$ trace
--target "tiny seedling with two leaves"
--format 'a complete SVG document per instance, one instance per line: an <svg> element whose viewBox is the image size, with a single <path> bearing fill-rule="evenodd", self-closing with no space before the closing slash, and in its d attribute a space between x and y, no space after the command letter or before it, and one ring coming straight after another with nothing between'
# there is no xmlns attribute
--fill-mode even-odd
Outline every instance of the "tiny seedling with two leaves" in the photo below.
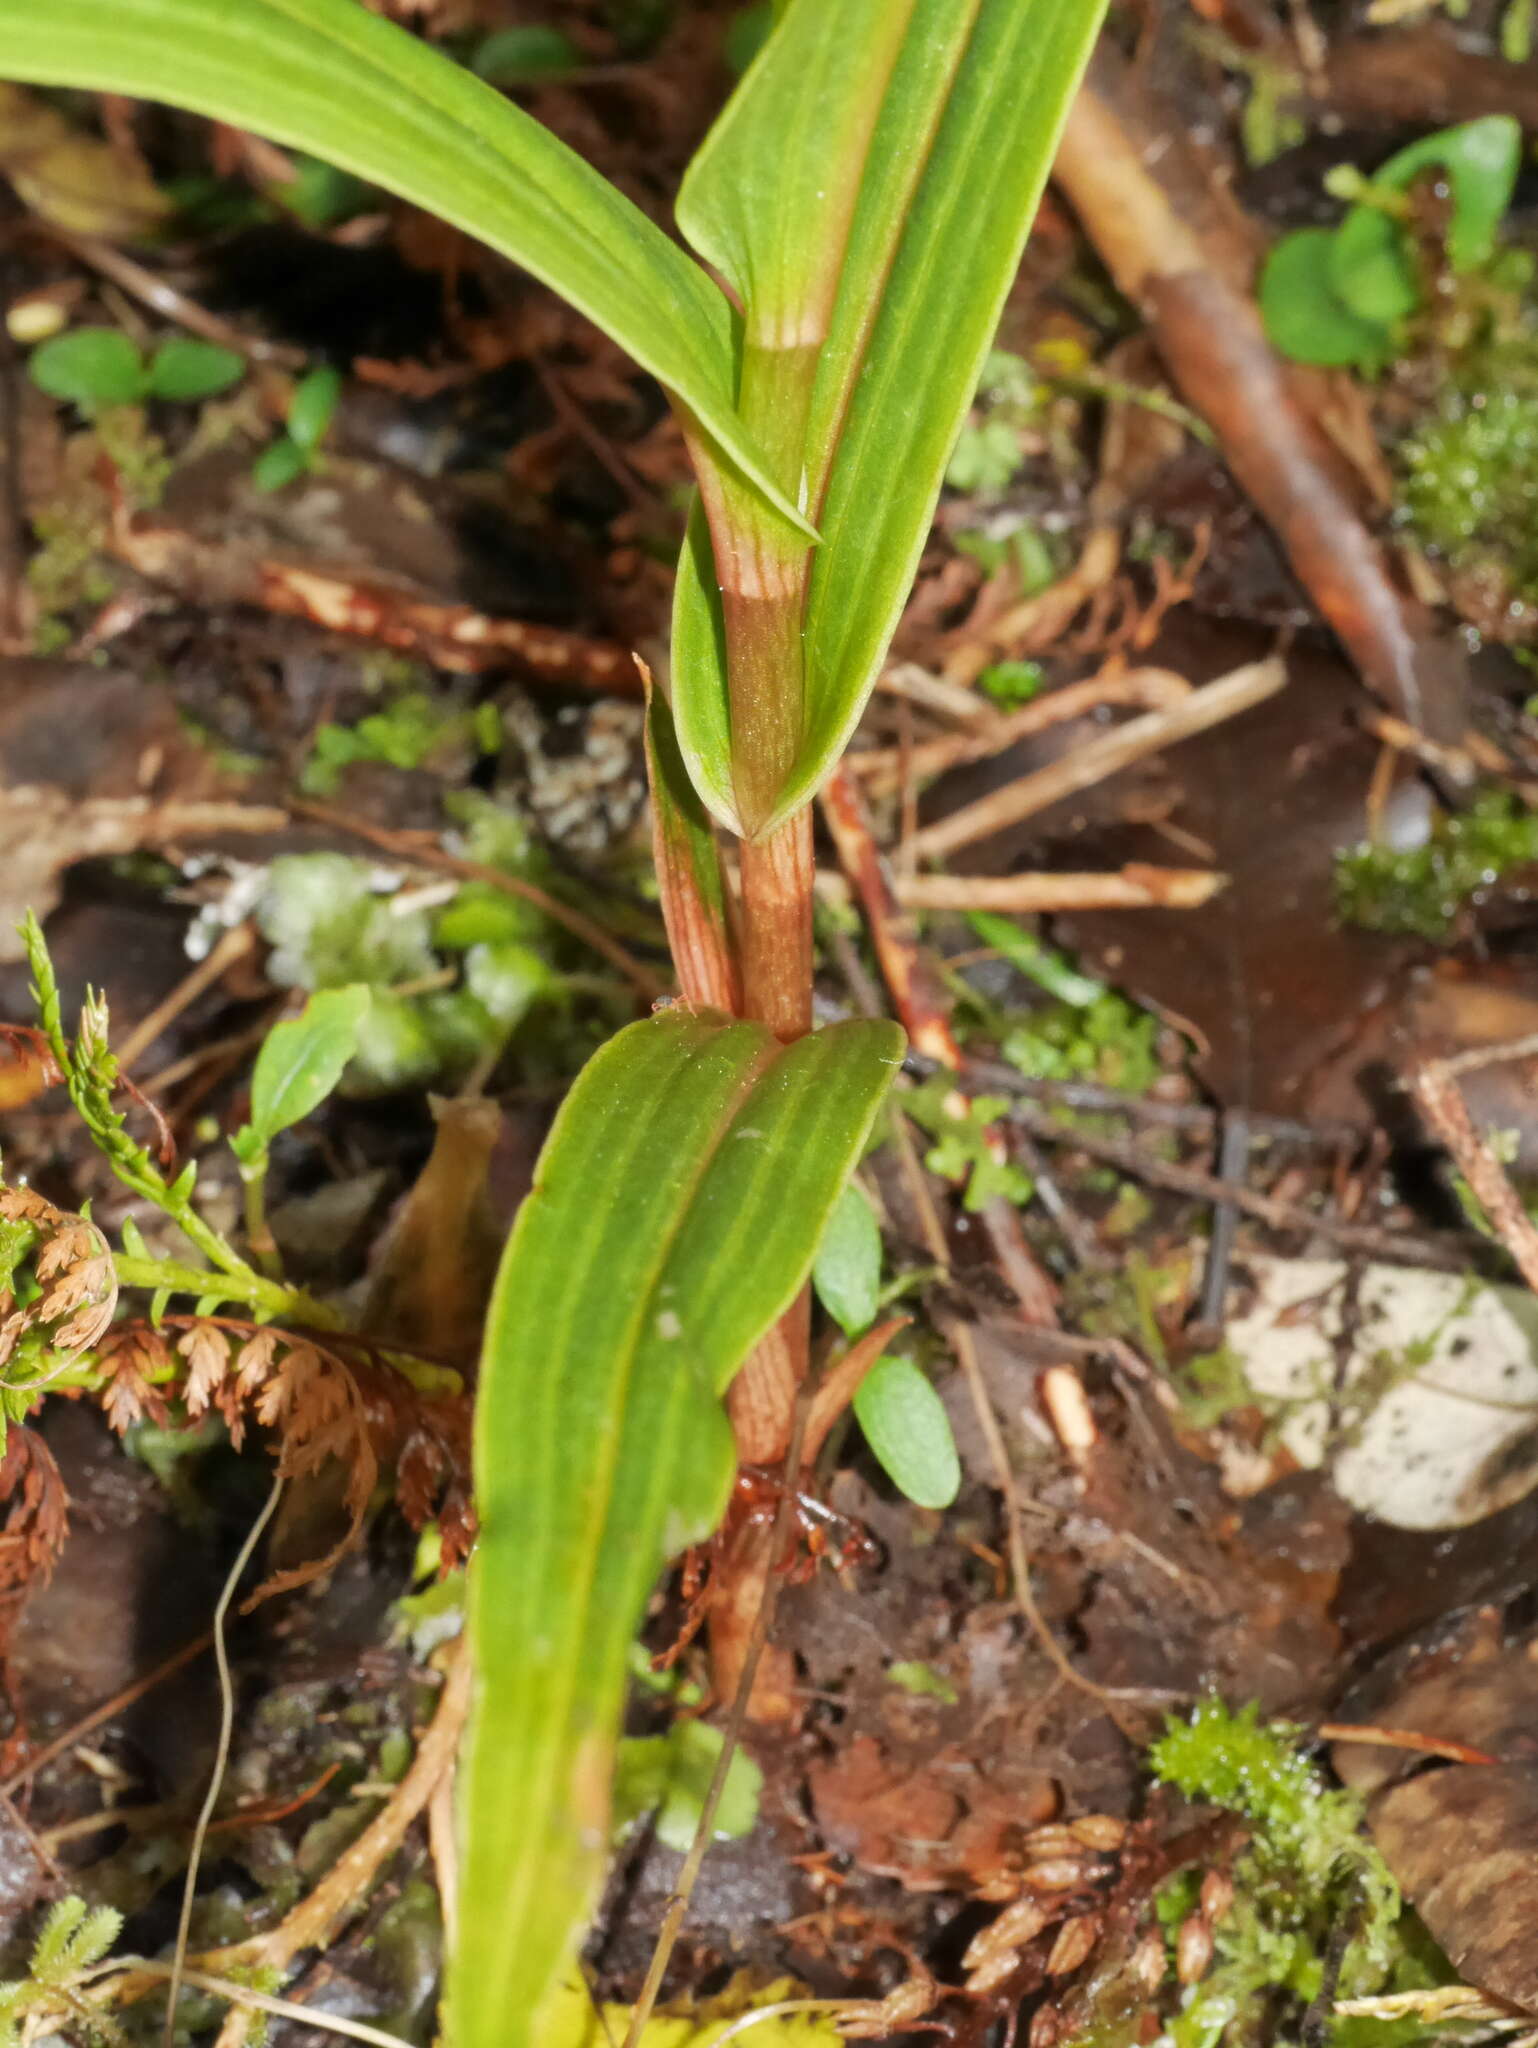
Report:
<svg viewBox="0 0 1538 2048"><path fill-rule="evenodd" d="M564 1104L507 1248L489 1315L477 1412L476 1481L482 1532L468 1610L478 1687L461 1787L464 1833L459 1937L450 1972L448 2026L455 2048L516 2048L531 2041L598 1893L631 1641L661 1564L715 1526L737 1461L783 1458L808 1349L805 1316L786 1322L903 1049L896 1026L858 1021L812 1032L811 799L837 763L883 662L1074 91L1101 23L1105 0L777 0L771 30L685 176L676 215L692 256L551 135L475 75L351 0L0 0L0 67L10 79L163 99L327 160L434 213L530 270L611 335L669 394L700 487L677 575L669 684L651 694L649 747L660 893L685 1006L628 1027L592 1060ZM885 1368L905 1443L935 1430L915 1366ZM938 1497L951 1482L931 1471L918 1482Z"/></svg>

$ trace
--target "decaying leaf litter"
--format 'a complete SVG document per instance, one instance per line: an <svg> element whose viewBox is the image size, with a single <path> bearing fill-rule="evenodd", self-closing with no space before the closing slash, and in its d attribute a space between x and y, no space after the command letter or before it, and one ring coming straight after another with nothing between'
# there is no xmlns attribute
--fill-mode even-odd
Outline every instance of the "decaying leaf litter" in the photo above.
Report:
<svg viewBox="0 0 1538 2048"><path fill-rule="evenodd" d="M820 1355L875 1365L850 1422L808 1414L805 1492L745 1471L734 1526L786 1525L768 1669L662 1989L675 2037L735 2025L1056 2041L1520 2034L1531 2025L1533 1355L1530 909L1532 230L1523 178L1459 186L1447 132L1535 118L1525 9L1163 2L1114 11L961 443L892 662L821 811L818 1002L825 1023L895 1013L910 1035L909 1069L818 1260ZM468 1392L492 1270L556 1105L590 1051L671 987L647 834L639 654L659 669L687 462L655 389L575 314L450 231L312 162L187 116L9 88L0 110L6 188L4 833L6 926L39 912L63 1000L38 1037L22 943L8 944L4 1227L12 1288L0 1353L42 1340L87 1360L10 1416L1 1551L11 1720L1 1772L10 2013L34 2033L155 2032L177 1967L182 2038L245 2032L221 1982L406 2040L430 2039L457 1874L449 1771L464 1705L455 1566L472 1538ZM753 10L548 4L535 22L474 3L408 10L665 221L682 167L741 63ZM582 2040L624 2034L728 1723L698 1632L730 1533L660 1587L637 1653L609 1886L561 2023ZM186 1250L89 1142L81 1100L168 1186L197 1158L199 1210L253 1280L149 1315L131 1277ZM269 1491L273 1445L287 1483L231 1623L233 1725L177 1955L177 1915L222 1721L208 1634L221 1586ZM312 1087L254 1074L308 994L362 989ZM263 1280L276 1256L314 1318L276 1340ZM1380 299L1364 302L1348 241L1367 209ZM104 1024L99 988L126 1085L94 1096Z"/></svg>

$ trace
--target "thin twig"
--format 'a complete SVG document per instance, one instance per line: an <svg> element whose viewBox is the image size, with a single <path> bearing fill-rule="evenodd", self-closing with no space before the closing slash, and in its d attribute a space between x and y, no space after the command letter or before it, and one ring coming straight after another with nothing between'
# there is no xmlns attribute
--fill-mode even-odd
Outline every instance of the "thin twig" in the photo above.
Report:
<svg viewBox="0 0 1538 2048"><path fill-rule="evenodd" d="M1243 713L1278 692L1286 682L1286 665L1278 655L1240 667L1195 691L1169 708L1147 714L1092 739L1060 759L962 807L917 833L912 844L916 855L931 858L947 854L1028 819L1058 801L1082 791L1142 759Z"/></svg>
<svg viewBox="0 0 1538 2048"><path fill-rule="evenodd" d="M163 317L208 340L256 362L302 370L308 358L301 349L246 334L202 306L121 251L97 237L76 233L50 222L49 235L79 259Z"/></svg>
<svg viewBox="0 0 1538 2048"><path fill-rule="evenodd" d="M1464 1764L1486 1766L1498 1764L1502 1759L1465 1743L1425 1735L1419 1732L1379 1726L1327 1722L1319 1725L1315 1734L1323 1741L1393 1748Z"/></svg>
<svg viewBox="0 0 1538 2048"><path fill-rule="evenodd" d="M1025 1075L1003 1061L968 1056L966 1071L969 1082L984 1091L1060 1104L1064 1108L1117 1115L1136 1122L1209 1132L1223 1113L1207 1103L1170 1101L1156 1096L1142 1096L1089 1081L1050 1079ZM1314 1148L1336 1148L1357 1143L1361 1133L1348 1122L1321 1120L1317 1125L1255 1111L1245 1112L1254 1137ZM922 1076L936 1071L939 1063L911 1052L905 1064Z"/></svg>
<svg viewBox="0 0 1538 2048"><path fill-rule="evenodd" d="M129 1031L117 1049L118 1068L125 1074L171 1023L222 977L229 967L252 951L256 940L249 922L242 922L224 933L201 962L197 963L169 994Z"/></svg>
<svg viewBox="0 0 1538 2048"><path fill-rule="evenodd" d="M257 1991L230 1979L192 1968L182 1968L180 1984L221 1996L236 2006L294 2021L308 2027L367 2043L376 2048L412 2048L403 2039L361 2021ZM160 1978L170 1976L172 1966L149 1958L113 1958L113 1967L143 1977Z"/></svg>
<svg viewBox="0 0 1538 2048"><path fill-rule="evenodd" d="M1315 1232L1345 1247L1396 1260L1453 1270L1468 1262L1453 1249L1430 1244L1411 1235L1370 1226L1340 1222L1293 1203L1279 1200L1201 1170L1156 1159L1131 1143L1102 1137L1061 1123L1048 1113L1017 1101L1005 1112L1004 1121L1019 1125L1041 1141L1072 1147L1127 1174L1205 1202L1226 1202L1276 1229Z"/></svg>
<svg viewBox="0 0 1538 2048"><path fill-rule="evenodd" d="M1004 1509L1007 1547L1014 1598L1029 1628L1065 1682L1099 1701L1120 1727L1121 1717L1114 1696L1078 1671L1060 1645L1035 1600L1023 1530L1023 1514L1007 1446L982 1373L972 1329L961 1317L936 1309L934 1321L960 1366L987 1450ZM899 1113L892 1118L894 1147L933 1262L946 1274L952 1267L948 1241L915 1148L908 1120Z"/></svg>
<svg viewBox="0 0 1538 2048"><path fill-rule="evenodd" d="M1173 671L1151 667L1126 668L1109 665L1092 676L1058 687L1009 713L990 713L978 699L978 714L967 730L923 742L907 750L907 771L915 777L929 778L956 767L989 759L1025 739L1108 706L1132 707L1148 712L1172 707L1192 693L1193 685ZM901 747L851 751L845 758L849 767L874 794L893 788L904 765Z"/></svg>
<svg viewBox="0 0 1538 2048"><path fill-rule="evenodd" d="M851 887L858 895L893 1003L913 1045L953 1073L961 1073L965 1061L951 1027L951 999L916 945L912 924L898 905L889 868L876 843L869 807L858 784L841 764L822 792L823 813ZM980 1218L1002 1272L1017 1297L1023 1319L1032 1326L1056 1324L1056 1288L1026 1241L1015 1207L1000 1197L985 1203ZM991 1128L983 1134L990 1153L1001 1163L1006 1156L1005 1138ZM965 1110L959 1095L955 1107Z"/></svg>
<svg viewBox="0 0 1538 2048"><path fill-rule="evenodd" d="M148 1673L130 1683L61 1733L0 1782L0 1797L8 1797L103 1724L109 1722L210 1647L212 1635L206 1631L174 1652Z"/></svg>
<svg viewBox="0 0 1538 2048"><path fill-rule="evenodd" d="M1203 907L1226 886L1228 877L1214 870L1164 868L1144 863L1128 863L1118 871L1065 873L1037 872L1006 876L936 875L894 875L891 882L896 903L905 910L940 911L988 911L1016 915L1049 915L1092 910L1158 908L1187 910ZM831 901L847 901L849 892L841 877L824 872L817 877L818 894Z"/></svg>
<svg viewBox="0 0 1538 2048"><path fill-rule="evenodd" d="M219 1737L209 1783L193 1833L168 1984L163 2039L166 2048L174 2048L177 2006L185 1967L187 1944L204 1842L223 1785L233 1733L235 1701L225 1634L227 1615L241 1579L282 1496L285 1480L281 1476L274 1480L266 1502L251 1527L226 1578L215 1607L212 1630L221 1701Z"/></svg>
<svg viewBox="0 0 1538 2048"><path fill-rule="evenodd" d="M465 1639L459 1636L443 1653L444 1685L434 1717L419 1743L412 1765L377 1816L306 1898L269 1932L202 1956L202 1963L223 1968L267 1968L285 1970L304 1950L324 1948L347 1918L360 1906L381 1867L398 1849L453 1760L469 1705L471 1666Z"/></svg>

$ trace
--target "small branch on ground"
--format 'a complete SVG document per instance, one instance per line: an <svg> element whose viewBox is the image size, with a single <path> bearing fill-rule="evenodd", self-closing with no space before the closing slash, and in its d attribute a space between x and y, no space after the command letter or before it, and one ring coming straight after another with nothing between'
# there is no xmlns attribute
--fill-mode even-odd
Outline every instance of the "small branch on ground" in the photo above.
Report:
<svg viewBox="0 0 1538 2048"><path fill-rule="evenodd" d="M511 664L536 681L599 694L639 698L642 689L630 652L623 646L551 626L492 616L403 586L274 558L250 563L187 532L133 514L116 490L108 545L115 557L151 582L207 600L248 604L278 615L305 619L323 629L415 656L445 670L469 674Z"/></svg>
<svg viewBox="0 0 1538 2048"><path fill-rule="evenodd" d="M1441 741L1457 741L1466 724L1467 659L1426 608L1396 585L1387 555L1363 515L1353 472L1320 423L1320 382L1276 354L1262 328L1252 292L1259 239L1183 136L1179 114L1158 104L1104 41L1067 124L1053 173L1120 288L1142 310L1181 396L1215 429L1228 467L1278 537L1295 572L1352 656L1367 687L1398 715Z"/></svg>
<svg viewBox="0 0 1538 2048"><path fill-rule="evenodd" d="M1468 1262L1455 1245L1444 1248L1401 1232L1344 1222L1197 1169L1153 1157L1131 1142L1106 1138L1064 1125L1047 1112L1017 1100L1006 1113L1006 1122L1019 1125L1039 1141L1068 1146L1136 1178L1204 1202L1226 1203L1277 1230L1316 1233L1347 1249L1362 1251L1381 1258L1454 1271Z"/></svg>
<svg viewBox="0 0 1538 2048"><path fill-rule="evenodd" d="M850 884L859 898L893 1003L915 1050L958 1076L966 1063L951 1027L951 1000L920 954L911 924L898 899L903 884L895 883L876 844L868 805L846 762L837 769L822 792L823 813ZM1001 1270L1018 1298L1022 1318L1032 1326L1056 1326L1057 1290L1025 1239L1014 1205L999 1198L986 1203L980 1217ZM1007 1155L1003 1134L989 1129L984 1140L1000 1161ZM965 1102L958 1094L957 1107L964 1112Z"/></svg>
<svg viewBox="0 0 1538 2048"><path fill-rule="evenodd" d="M931 778L956 767L992 758L1020 741L1111 705L1149 711L1171 708L1191 694L1193 685L1172 671L1155 667L1124 668L1110 663L1094 675L1056 688L1007 714L994 713L979 700L978 715L966 730L919 743L906 750L895 747L850 752L844 762L872 794L885 794L896 788L904 772L917 779Z"/></svg>
<svg viewBox="0 0 1538 2048"><path fill-rule="evenodd" d="M199 1970L225 1974L239 1970L287 1971L301 1953L328 1948L345 1922L362 1906L385 1864L400 1849L411 1826L427 1807L437 1786L452 1766L470 1703L471 1669L467 1643L461 1635L443 1653L444 1684L435 1716L420 1740L412 1765L381 1811L309 1895L269 1932L197 1957ZM249 2030L250 2013L232 2012L219 2038L219 2048L240 2048Z"/></svg>
<svg viewBox="0 0 1538 2048"><path fill-rule="evenodd" d="M1046 915L1088 910L1158 908L1183 910L1201 908L1226 886L1227 876L1212 870L1163 868L1131 862L1118 871L1107 873L1033 873L1003 877L958 875L897 875L890 881L895 902L901 910L986 911L1017 915ZM818 875L818 891L827 901L848 902L850 891L843 878L826 873Z"/></svg>
<svg viewBox="0 0 1538 2048"><path fill-rule="evenodd" d="M993 836L1090 787L1142 759L1239 715L1278 692L1286 682L1286 667L1279 655L1243 666L1185 696L1168 709L1153 711L1092 739L1064 757L962 807L918 832L910 844L916 858L936 858Z"/></svg>

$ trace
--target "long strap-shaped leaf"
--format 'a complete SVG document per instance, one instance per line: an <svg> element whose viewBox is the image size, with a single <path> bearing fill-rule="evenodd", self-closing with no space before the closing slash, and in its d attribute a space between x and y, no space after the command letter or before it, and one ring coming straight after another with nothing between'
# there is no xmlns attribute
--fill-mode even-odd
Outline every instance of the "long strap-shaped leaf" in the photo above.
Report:
<svg viewBox="0 0 1538 2048"><path fill-rule="evenodd" d="M797 331L782 309L816 307L826 286L827 234L838 239L841 269L803 443L804 504L824 536L812 562L803 641L805 668L801 743L772 812L751 825L763 833L805 801L832 769L863 707L907 596L943 477L1050 166L1064 117L1104 16L1106 0L892 0L892 19L907 15L901 47L873 66L860 34L871 0L794 0L691 172L685 223L695 241L744 280L767 281L784 334ZM674 709L683 753L702 796L727 824L740 822L728 772L732 723L720 611L708 540L696 526L681 565L674 614ZM845 122L843 164L821 162L812 200L792 150L804 107L797 79L812 74L828 94L828 51L843 50L846 113L861 107L856 83L886 69L879 113L863 144L858 120ZM754 182L771 193L749 214L737 201L751 146ZM840 180L859 189L845 234L846 205L834 203Z"/></svg>
<svg viewBox="0 0 1538 2048"><path fill-rule="evenodd" d="M506 1251L489 1316L477 1410L476 1471L481 1534L472 1576L470 1621L478 1690L461 1794L465 1833L461 1928L449 1991L452 2048L523 2048L534 2039L538 2008L591 1909L604 1862L613 1754L631 1643L663 1560L711 1531L724 1508L735 1460L719 1397L744 1356L802 1286L822 1231L901 1054L902 1035L893 1024L838 1025L783 1050L762 1027L676 1010L629 1027L593 1058L564 1104Z"/></svg>
<svg viewBox="0 0 1538 2048"><path fill-rule="evenodd" d="M699 266L581 158L490 87L436 51L352 0L0 0L0 77L138 95L236 124L339 165L426 209L523 265L596 322L683 402L709 436L774 500L790 511L734 412L732 320L725 299Z"/></svg>

